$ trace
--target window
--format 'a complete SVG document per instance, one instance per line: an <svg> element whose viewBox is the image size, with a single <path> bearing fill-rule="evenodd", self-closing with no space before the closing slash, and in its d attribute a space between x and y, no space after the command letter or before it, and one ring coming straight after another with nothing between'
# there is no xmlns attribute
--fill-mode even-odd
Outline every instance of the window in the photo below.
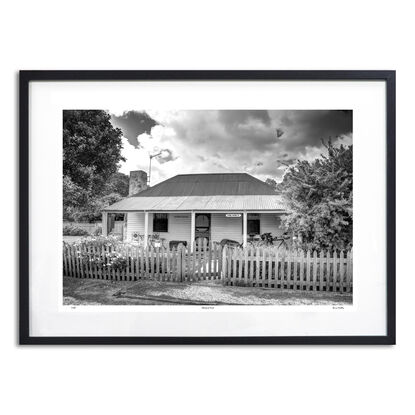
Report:
<svg viewBox="0 0 415 415"><path fill-rule="evenodd" d="M153 232L168 232L168 214L162 213L155 213L153 216Z"/></svg>
<svg viewBox="0 0 415 415"><path fill-rule="evenodd" d="M255 214L248 214L247 223L247 231L248 235L256 235L260 234L260 220L259 215Z"/></svg>

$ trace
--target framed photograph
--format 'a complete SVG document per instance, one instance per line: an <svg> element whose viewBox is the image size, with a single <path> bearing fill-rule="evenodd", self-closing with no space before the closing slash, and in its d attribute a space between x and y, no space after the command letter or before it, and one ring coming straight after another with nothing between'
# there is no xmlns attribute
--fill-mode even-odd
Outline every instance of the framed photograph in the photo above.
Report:
<svg viewBox="0 0 415 415"><path fill-rule="evenodd" d="M395 71L20 71L20 344L395 344Z"/></svg>

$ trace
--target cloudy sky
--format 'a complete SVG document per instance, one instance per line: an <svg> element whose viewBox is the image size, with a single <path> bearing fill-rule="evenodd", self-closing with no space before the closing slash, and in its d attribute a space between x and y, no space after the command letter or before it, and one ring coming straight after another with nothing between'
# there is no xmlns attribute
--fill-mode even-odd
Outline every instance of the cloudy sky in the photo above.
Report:
<svg viewBox="0 0 415 415"><path fill-rule="evenodd" d="M120 171L127 174L132 170L148 170L149 154L163 153L158 157L153 159L151 185L178 174L192 173L247 172L263 180L270 178L280 181L288 164L292 164L296 159L306 159L311 160L319 156L323 151L321 140L332 138L334 143L352 144L352 111L294 110L186 110L169 111L131 110L120 113L111 112L113 125L123 130L123 156L128 160L121 165Z"/></svg>

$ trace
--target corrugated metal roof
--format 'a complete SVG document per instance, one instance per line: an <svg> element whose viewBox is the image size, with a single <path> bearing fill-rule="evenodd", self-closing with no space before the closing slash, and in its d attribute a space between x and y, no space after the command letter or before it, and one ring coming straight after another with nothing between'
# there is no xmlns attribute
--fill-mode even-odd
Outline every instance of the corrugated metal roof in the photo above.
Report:
<svg viewBox="0 0 415 415"><path fill-rule="evenodd" d="M246 173L219 173L217 174L194 174L178 175L164 181L133 196L134 197L149 197L172 196L202 196L225 195L238 195L242 196L251 195L275 195L274 189L262 181Z"/></svg>
<svg viewBox="0 0 415 415"><path fill-rule="evenodd" d="M285 210L285 205L281 196L275 195L251 195L247 196L229 195L199 196L177 196L155 197L129 197L118 202L104 209L106 211L188 211L219 211L223 210L228 211L238 211L249 210L253 211L270 210Z"/></svg>

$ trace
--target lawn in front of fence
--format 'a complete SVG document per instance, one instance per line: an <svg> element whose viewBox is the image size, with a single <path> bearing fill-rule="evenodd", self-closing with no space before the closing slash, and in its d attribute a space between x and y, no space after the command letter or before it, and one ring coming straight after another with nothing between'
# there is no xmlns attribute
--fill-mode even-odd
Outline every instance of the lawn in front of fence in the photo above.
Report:
<svg viewBox="0 0 415 415"><path fill-rule="evenodd" d="M64 305L80 306L85 305L213 305L313 305L346 306L352 304L352 294L346 293L279 290L256 287L247 287L225 286L217 282L198 282L194 283L164 282L151 280L131 281L120 281L85 279L80 279L68 277L63 277L63 286Z"/></svg>

